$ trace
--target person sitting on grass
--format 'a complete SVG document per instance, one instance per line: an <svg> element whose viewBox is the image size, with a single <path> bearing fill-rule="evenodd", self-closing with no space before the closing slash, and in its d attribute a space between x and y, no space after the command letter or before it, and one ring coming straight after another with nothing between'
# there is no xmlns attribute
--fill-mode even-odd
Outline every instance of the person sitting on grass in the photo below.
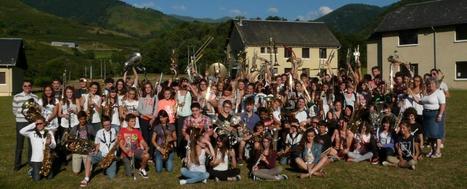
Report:
<svg viewBox="0 0 467 189"><path fill-rule="evenodd" d="M324 176L325 174L323 170L324 164L325 166L328 160L327 155L321 153L322 149L322 145L316 142L315 143L315 139L316 133L312 130L306 130L305 137L302 141L298 149L301 153L300 157L295 158L295 162L300 170L307 171L303 174L300 174L300 178L306 178L312 176Z"/></svg>
<svg viewBox="0 0 467 189"><path fill-rule="evenodd" d="M415 165L417 164L417 160L416 158L420 155L416 147L415 149L415 140L413 136L411 134L409 124L405 122L403 122L398 126L400 126L401 132L401 136L397 141L396 145L397 157L393 156L388 156L387 161L384 161L383 164L385 166L394 166L402 168L408 168L414 170L415 170Z"/></svg>
<svg viewBox="0 0 467 189"><path fill-rule="evenodd" d="M125 176L131 176L131 175L135 176L133 171L137 168L135 164L136 160L141 160L140 163L139 174L144 178L148 178L148 175L145 169L148 161L150 157L149 156L148 149L149 149L147 144L144 140L140 131L135 128L136 122L136 116L133 114L127 114L125 120L127 122L128 126L120 130L118 137L119 142L119 146L121 150L121 157L124 163L125 169Z"/></svg>
<svg viewBox="0 0 467 189"><path fill-rule="evenodd" d="M90 180L92 165L96 164L104 160L104 157L106 157L110 151L116 145L118 145L116 138L117 138L117 133L115 129L111 127L111 119L107 116L102 116L102 124L103 128L98 131L97 132L95 140L95 149L94 153L91 153L87 159L85 165L85 178L80 182L80 187L86 187ZM117 163L115 160L112 160L111 164L105 168L105 173L109 179L113 179L116 175ZM114 156L116 153L114 150Z"/></svg>
<svg viewBox="0 0 467 189"><path fill-rule="evenodd" d="M25 137L29 137L32 149L32 153L30 161L30 164L32 168L32 177L34 181L39 181L41 178L41 167L43 166L44 154L44 148L48 145L50 149L54 149L56 146L56 144L53 133L44 129L46 125L45 119L41 117L34 122L23 128L18 132ZM53 174L48 174L51 175Z"/></svg>
<svg viewBox="0 0 467 189"><path fill-rule="evenodd" d="M335 148L338 152L340 157L342 157L349 152L353 141L353 135L354 135L350 129L348 129L347 124L348 124L348 120L344 119L340 119L338 122L339 127L334 132L331 138L331 139L335 146Z"/></svg>
<svg viewBox="0 0 467 189"><path fill-rule="evenodd" d="M256 163L253 165L252 170L253 180L284 180L288 179L287 175L281 174L282 168L276 165L277 153L273 150L272 145L272 136L268 135L264 137L263 136L260 150L256 150Z"/></svg>
<svg viewBox="0 0 467 189"><path fill-rule="evenodd" d="M352 162L359 162L371 159L373 156L373 154L370 149L370 140L372 136L371 135L369 127L368 129L368 125L365 121L359 128L359 132L355 134L354 141L355 139L355 148L352 152L348 152L348 157L347 161Z"/></svg>
<svg viewBox="0 0 467 189"><path fill-rule="evenodd" d="M377 137L376 143L378 151L378 157L377 157L379 162L382 162L386 160L388 156L390 156L394 154L394 139L393 132L390 125L391 121L391 118L386 116L387 117L383 117L381 129L377 130Z"/></svg>
<svg viewBox="0 0 467 189"><path fill-rule="evenodd" d="M241 178L240 173L240 169L237 168L237 164L236 159L235 150L229 147L229 137L226 135L220 135L217 139L217 147L215 151L216 155L215 154L216 158L211 161L210 165L212 168L208 170L211 178L216 180L216 182L220 180L225 181L239 181ZM231 167L229 167L229 162L231 162Z"/></svg>
<svg viewBox="0 0 467 189"><path fill-rule="evenodd" d="M294 118L292 118L290 122L291 122L290 126L289 133L286 134L285 146L286 147L277 154L282 157L279 162L283 165L286 165L290 163L289 161L293 161L294 157L295 159L295 154L292 154L293 149L300 144L300 142L302 139L302 135L299 131L300 126L298 120Z"/></svg>
<svg viewBox="0 0 467 189"><path fill-rule="evenodd" d="M415 139L414 141L415 143L415 148L420 152L422 151L422 149L424 142L424 138L423 133L422 126L417 120L417 112L415 108L409 108L403 113L407 114L405 116L409 125L411 134L412 134ZM419 160L422 159L422 153L420 153L421 154L415 159Z"/></svg>
<svg viewBox="0 0 467 189"><path fill-rule="evenodd" d="M189 148L187 151L187 156L183 160L187 167L181 167L181 173L184 179L179 180L179 184L182 185L200 182L207 183L207 179L209 178L209 173L207 172L206 165L207 155L210 155L214 159L216 159L214 150L208 138L207 140L203 135L199 134L194 136L194 137L191 141L190 139Z"/></svg>

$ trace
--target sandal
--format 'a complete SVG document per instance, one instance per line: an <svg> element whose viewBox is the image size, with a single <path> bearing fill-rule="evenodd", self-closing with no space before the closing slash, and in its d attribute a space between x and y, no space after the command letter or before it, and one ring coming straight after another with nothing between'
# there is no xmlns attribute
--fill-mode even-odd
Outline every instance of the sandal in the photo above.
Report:
<svg viewBox="0 0 467 189"><path fill-rule="evenodd" d="M84 178L80 183L80 187L86 187L88 184L88 180L87 182Z"/></svg>

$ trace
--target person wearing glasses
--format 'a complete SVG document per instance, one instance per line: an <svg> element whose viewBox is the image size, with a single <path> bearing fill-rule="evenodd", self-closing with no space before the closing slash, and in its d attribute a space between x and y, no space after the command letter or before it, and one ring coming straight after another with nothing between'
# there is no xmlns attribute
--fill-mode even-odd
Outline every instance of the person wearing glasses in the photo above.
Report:
<svg viewBox="0 0 467 189"><path fill-rule="evenodd" d="M22 86L22 92L17 94L13 97L12 106L12 111L15 116L16 122L16 146L15 155L14 170L17 171L21 169L22 163L22 155L25 137L19 133L20 130L28 125L28 121L27 121L22 113L22 105L30 99L34 99L37 103L38 97L32 93L32 81L24 80ZM29 144L28 155L28 162L31 156L31 147Z"/></svg>
<svg viewBox="0 0 467 189"><path fill-rule="evenodd" d="M47 125L45 118L41 117L34 122L21 129L19 133L24 136L30 138L30 146L32 146L32 155L30 160L30 164L32 168L32 177L34 181L40 180L41 176L40 172L44 158L44 148L48 145L50 149L54 149L56 147L56 143L54 137L52 133L44 129ZM53 174L48 174L51 175Z"/></svg>

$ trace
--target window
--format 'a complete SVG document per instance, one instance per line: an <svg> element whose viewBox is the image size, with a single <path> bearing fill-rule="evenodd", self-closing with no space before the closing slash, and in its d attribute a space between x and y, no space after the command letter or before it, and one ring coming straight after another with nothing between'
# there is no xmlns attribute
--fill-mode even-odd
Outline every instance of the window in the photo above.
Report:
<svg viewBox="0 0 467 189"><path fill-rule="evenodd" d="M455 78L461 80L467 80L467 61L463 61L461 62L456 62L456 74Z"/></svg>
<svg viewBox="0 0 467 189"><path fill-rule="evenodd" d="M308 48L302 48L302 58L310 58L310 49Z"/></svg>
<svg viewBox="0 0 467 189"><path fill-rule="evenodd" d="M292 69L290 68L284 68L284 73L288 73L291 72Z"/></svg>
<svg viewBox="0 0 467 189"><path fill-rule="evenodd" d="M6 84L6 76L5 72L0 72L0 84Z"/></svg>
<svg viewBox="0 0 467 189"><path fill-rule="evenodd" d="M412 70L414 75L418 75L419 73L418 68L418 64L414 63L410 63L409 65L411 70Z"/></svg>
<svg viewBox="0 0 467 189"><path fill-rule="evenodd" d="M260 47L260 53L262 54L264 54L275 53L271 51L271 47ZM277 46L275 49L275 52L277 52Z"/></svg>
<svg viewBox="0 0 467 189"><path fill-rule="evenodd" d="M273 74L272 72L273 75L278 74L278 68L273 68Z"/></svg>
<svg viewBox="0 0 467 189"><path fill-rule="evenodd" d="M310 71L310 69L308 68L302 68L302 72L300 73L305 74L307 74L309 77Z"/></svg>
<svg viewBox="0 0 467 189"><path fill-rule="evenodd" d="M286 58L290 58L292 54L292 49L290 48L284 48L284 57Z"/></svg>
<svg viewBox="0 0 467 189"><path fill-rule="evenodd" d="M399 32L399 45L414 45L418 44L418 35L417 31L410 30L412 31L407 31Z"/></svg>
<svg viewBox="0 0 467 189"><path fill-rule="evenodd" d="M326 59L327 57L327 49L325 48L319 48L319 55L320 59Z"/></svg>
<svg viewBox="0 0 467 189"><path fill-rule="evenodd" d="M467 40L467 24L465 25L456 26L456 41L458 41Z"/></svg>

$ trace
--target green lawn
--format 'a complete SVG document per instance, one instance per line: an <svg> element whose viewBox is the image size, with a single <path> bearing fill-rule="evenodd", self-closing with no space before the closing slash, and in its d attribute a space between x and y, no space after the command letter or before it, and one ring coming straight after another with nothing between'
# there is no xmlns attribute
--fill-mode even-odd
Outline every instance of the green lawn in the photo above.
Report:
<svg viewBox="0 0 467 189"><path fill-rule="evenodd" d="M328 174L325 178L314 178L302 180L296 178L297 173L286 171L290 179L282 182L254 182L248 178L246 168L242 166L242 181L236 183L228 182L217 183L210 181L206 184L197 184L180 187L178 183L179 169L180 164L177 158L176 172L171 174L166 173L156 174L153 167L149 173L150 178L146 180L140 179L134 181L123 176L123 167L121 167L115 180L109 181L101 173L95 176L88 188L209 188L329 188L456 188L467 188L467 117L465 112L467 103L467 91L452 91L452 97L448 99L448 110L446 147L443 151L443 157L439 159L425 159L419 162L416 171L378 166L367 163L348 163L340 161L325 168ZM78 176L73 175L71 171L71 164L53 179L34 182L27 175L26 167L17 172L13 172L13 166L15 143L15 133L14 119L11 112L11 97L0 97L0 103L2 107L0 111L0 116L4 118L0 120L0 153L0 188L78 188L79 183L83 177L83 172Z"/></svg>

